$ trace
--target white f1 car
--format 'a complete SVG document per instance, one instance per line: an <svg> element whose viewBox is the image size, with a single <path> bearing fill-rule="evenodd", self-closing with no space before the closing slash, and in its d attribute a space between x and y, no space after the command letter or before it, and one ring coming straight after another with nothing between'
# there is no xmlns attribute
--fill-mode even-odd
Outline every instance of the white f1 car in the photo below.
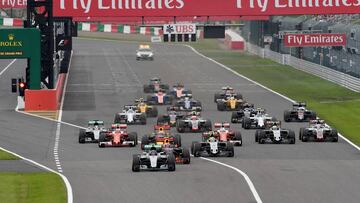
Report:
<svg viewBox="0 0 360 203"><path fill-rule="evenodd" d="M132 107L128 108L125 107L125 108L122 112L115 115L114 123L117 124L137 124L146 125L146 115L145 113L141 113L133 109Z"/></svg>
<svg viewBox="0 0 360 203"><path fill-rule="evenodd" d="M265 129L266 125L265 125L267 121L275 121L276 119L272 117L267 114L266 113L264 109L258 108L256 114L249 117L244 117L242 121L242 127L245 129Z"/></svg>
<svg viewBox="0 0 360 203"><path fill-rule="evenodd" d="M212 125L210 120L209 119L205 119L199 116L198 112L192 112L194 113L190 116L184 118L177 121L177 130L179 133L190 132L202 132L209 131L212 129Z"/></svg>
<svg viewBox="0 0 360 203"><path fill-rule="evenodd" d="M173 153L167 153L163 151L162 150L162 146L160 145L146 145L145 147L145 151L141 154L133 155L132 171L134 172L138 172L141 170L162 170L175 171L176 169L176 161L175 157Z"/></svg>
<svg viewBox="0 0 360 203"><path fill-rule="evenodd" d="M81 129L79 133L79 140L78 138L79 143L83 144L84 143L97 143L99 140L100 134L104 132L107 132L107 130L104 126L104 122L99 120L92 120L88 122L88 127L85 129Z"/></svg>
<svg viewBox="0 0 360 203"><path fill-rule="evenodd" d="M327 141L338 142L338 131L325 124L324 120L317 119L315 120L311 120L309 123L309 127L307 128L301 128L299 134L299 139L304 142L311 141L309 140L320 141Z"/></svg>
<svg viewBox="0 0 360 203"><path fill-rule="evenodd" d="M259 144L270 143L268 142L280 144L278 143L284 143L295 144L295 140L296 140L294 131L286 129L281 129L280 126L281 125L280 121L269 121L265 124L270 127L268 128L270 129L261 130L257 130L255 134L255 141L259 143Z"/></svg>

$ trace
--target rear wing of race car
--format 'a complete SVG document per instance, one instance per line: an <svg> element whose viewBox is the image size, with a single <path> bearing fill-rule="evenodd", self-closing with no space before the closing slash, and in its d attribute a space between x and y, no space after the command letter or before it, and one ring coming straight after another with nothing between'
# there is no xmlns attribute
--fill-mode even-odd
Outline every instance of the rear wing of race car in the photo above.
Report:
<svg viewBox="0 0 360 203"><path fill-rule="evenodd" d="M215 123L214 126L214 128L222 128L220 127L226 128L230 128L230 124L228 123Z"/></svg>
<svg viewBox="0 0 360 203"><path fill-rule="evenodd" d="M144 147L144 151L157 150L155 151L160 152L162 150L162 146L161 145L157 145L153 144L151 145L145 145Z"/></svg>
<svg viewBox="0 0 360 203"><path fill-rule="evenodd" d="M125 105L124 108L124 110L135 109L133 110L137 109L137 106L135 105Z"/></svg>
<svg viewBox="0 0 360 203"><path fill-rule="evenodd" d="M276 126L280 128L281 126L281 121L275 121L269 120L265 122L265 126L267 129L273 126Z"/></svg>
<svg viewBox="0 0 360 203"><path fill-rule="evenodd" d="M187 98L185 97L192 98L192 94L188 93L184 93L181 97L182 98Z"/></svg>
<svg viewBox="0 0 360 203"><path fill-rule="evenodd" d="M306 102L296 102L298 103L294 103L293 106L294 108L301 107L306 107Z"/></svg>
<svg viewBox="0 0 360 203"><path fill-rule="evenodd" d="M90 120L88 123L88 125L104 125L104 121L100 120Z"/></svg>
<svg viewBox="0 0 360 203"><path fill-rule="evenodd" d="M310 125L319 124L325 124L325 120L317 119L313 120L310 120L309 123Z"/></svg>
<svg viewBox="0 0 360 203"><path fill-rule="evenodd" d="M224 86L226 87L222 87L222 90L235 90L233 88L229 86Z"/></svg>
<svg viewBox="0 0 360 203"><path fill-rule="evenodd" d="M161 132L170 131L171 127L170 125L154 125L154 130L158 132Z"/></svg>

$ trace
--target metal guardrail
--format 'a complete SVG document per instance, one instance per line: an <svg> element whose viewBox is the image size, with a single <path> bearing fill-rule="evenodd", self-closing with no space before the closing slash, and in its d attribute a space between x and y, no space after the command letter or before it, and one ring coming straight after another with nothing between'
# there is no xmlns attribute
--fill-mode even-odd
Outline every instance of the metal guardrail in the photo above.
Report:
<svg viewBox="0 0 360 203"><path fill-rule="evenodd" d="M356 92L360 92L360 79L347 74L342 72L337 71L327 67L294 57L290 55L286 54L281 54L270 50L265 48L265 49L249 43L246 43L246 50L250 53L260 56L260 57L270 59L281 64L291 66L297 69L317 76L342 86L346 88Z"/></svg>

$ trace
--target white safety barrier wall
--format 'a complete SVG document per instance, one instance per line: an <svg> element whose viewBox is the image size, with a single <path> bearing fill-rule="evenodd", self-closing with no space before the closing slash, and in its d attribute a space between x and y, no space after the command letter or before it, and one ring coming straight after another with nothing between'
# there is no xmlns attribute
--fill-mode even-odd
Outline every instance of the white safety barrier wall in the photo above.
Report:
<svg viewBox="0 0 360 203"><path fill-rule="evenodd" d="M281 54L277 52L272 51L266 48L265 49L249 43L246 43L246 50L250 53L260 56L260 57L270 59L281 64L291 66L297 69L317 76L322 78L340 85L353 91L360 92L360 79L352 76L345 73L334 70L330 68L306 61L292 56L287 54Z"/></svg>

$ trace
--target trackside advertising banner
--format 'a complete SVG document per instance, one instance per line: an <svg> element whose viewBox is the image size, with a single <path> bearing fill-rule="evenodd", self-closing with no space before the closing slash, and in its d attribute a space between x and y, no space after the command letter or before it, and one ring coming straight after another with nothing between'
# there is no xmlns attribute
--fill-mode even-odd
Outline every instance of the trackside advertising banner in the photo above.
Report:
<svg viewBox="0 0 360 203"><path fill-rule="evenodd" d="M285 34L284 37L284 45L287 47L299 47L320 46L345 46L346 44L346 34L344 33L330 33L332 34L327 33L319 34L321 33L317 34Z"/></svg>
<svg viewBox="0 0 360 203"><path fill-rule="evenodd" d="M0 0L0 8L26 8L27 4L27 0Z"/></svg>
<svg viewBox="0 0 360 203"><path fill-rule="evenodd" d="M245 15L260 16L302 14L358 14L360 10L360 0L54 0L54 16L93 16L104 17L127 16L190 16L220 16Z"/></svg>

